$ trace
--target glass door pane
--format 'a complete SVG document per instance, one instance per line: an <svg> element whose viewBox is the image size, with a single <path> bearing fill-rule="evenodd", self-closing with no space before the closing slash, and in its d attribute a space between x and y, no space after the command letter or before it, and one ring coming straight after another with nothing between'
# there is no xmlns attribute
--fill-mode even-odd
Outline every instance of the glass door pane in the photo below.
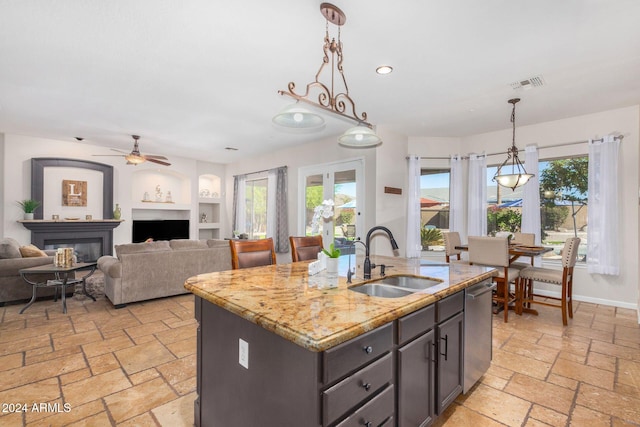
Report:
<svg viewBox="0 0 640 427"><path fill-rule="evenodd" d="M305 205L304 224L304 234L307 236L315 235L323 233L323 221L318 218L314 219L317 207L321 206L324 199L324 183L322 174L313 174L315 175L310 175L305 178L305 197L304 201Z"/></svg>
<svg viewBox="0 0 640 427"><path fill-rule="evenodd" d="M348 170L336 171L333 176L334 185L333 185L334 215L333 219L334 229L333 237L335 246L340 249L343 254L353 253L353 245L357 234L356 221L357 216L356 169L350 169Z"/></svg>

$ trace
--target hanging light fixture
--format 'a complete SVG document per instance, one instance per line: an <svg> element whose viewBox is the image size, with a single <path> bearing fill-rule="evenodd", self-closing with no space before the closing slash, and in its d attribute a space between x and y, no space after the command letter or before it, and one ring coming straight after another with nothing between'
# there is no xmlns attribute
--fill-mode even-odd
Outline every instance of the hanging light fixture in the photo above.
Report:
<svg viewBox="0 0 640 427"><path fill-rule="evenodd" d="M297 102L286 107L275 116L273 117L272 121L277 125L289 128L311 130L318 130L324 126L324 120L321 116L306 109L300 106L298 102Z"/></svg>
<svg viewBox="0 0 640 427"><path fill-rule="evenodd" d="M287 90L279 90L278 94L288 96L296 100L357 123L355 127L347 130L339 139L341 145L351 147L372 147L381 143L381 139L375 132L371 123L367 122L367 112L357 115L355 103L350 96L343 69L343 59L342 42L340 38L340 28L346 21L346 15L337 7L329 3L322 3L319 8L326 21L326 28L323 49L324 53L322 62L313 82L307 84L305 94L299 94L295 92L295 82L289 82ZM299 123L311 120L307 114L312 115L311 111L301 108L304 110L291 113L283 111L273 118L273 122L279 125L292 128L304 127ZM319 79L325 66L331 62L331 76L329 85L323 83ZM334 78L338 73L341 78L344 89L341 93L335 89ZM338 27L337 40L329 37L329 22ZM314 127L313 124L305 127Z"/></svg>
<svg viewBox="0 0 640 427"><path fill-rule="evenodd" d="M518 98L508 100L508 103L512 104L513 106L511 117L511 122L513 127L512 140L512 145L507 151L507 159L501 164L493 178L498 184L504 187L510 188L513 190L527 183L534 175L527 173L518 156L518 149L515 144L515 110L516 104L521 100ZM509 170L509 164L511 169Z"/></svg>

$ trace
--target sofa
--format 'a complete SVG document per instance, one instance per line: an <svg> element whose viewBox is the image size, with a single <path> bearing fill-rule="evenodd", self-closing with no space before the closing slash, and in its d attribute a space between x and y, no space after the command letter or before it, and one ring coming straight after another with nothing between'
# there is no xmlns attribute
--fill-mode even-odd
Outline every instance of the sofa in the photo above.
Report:
<svg viewBox="0 0 640 427"><path fill-rule="evenodd" d="M32 296L33 290L32 286L25 282L19 273L20 268L21 269L44 265L53 264L54 260L51 252L48 253L40 250L32 245L21 245L14 239L9 237L0 239L0 306L12 303L17 303L29 300ZM37 297L50 297L54 296L55 288L46 288L42 287L37 290ZM43 282L55 278L53 274L29 275L30 280ZM67 295L73 295L73 289L68 288Z"/></svg>
<svg viewBox="0 0 640 427"><path fill-rule="evenodd" d="M116 308L124 307L128 303L187 293L184 284L187 278L200 274L231 269L231 259L228 241L215 239L201 240L175 239L176 240L125 244L115 246L115 256L103 256L98 259L98 269L104 273L104 293Z"/></svg>

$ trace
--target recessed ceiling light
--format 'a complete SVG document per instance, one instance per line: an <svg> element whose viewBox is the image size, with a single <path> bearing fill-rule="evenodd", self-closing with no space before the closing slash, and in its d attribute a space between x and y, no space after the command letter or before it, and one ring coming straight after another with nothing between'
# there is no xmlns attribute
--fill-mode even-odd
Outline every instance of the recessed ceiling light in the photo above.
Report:
<svg viewBox="0 0 640 427"><path fill-rule="evenodd" d="M384 65L377 67L376 70L377 73L383 75L390 74L393 70L394 69L390 66L387 65Z"/></svg>

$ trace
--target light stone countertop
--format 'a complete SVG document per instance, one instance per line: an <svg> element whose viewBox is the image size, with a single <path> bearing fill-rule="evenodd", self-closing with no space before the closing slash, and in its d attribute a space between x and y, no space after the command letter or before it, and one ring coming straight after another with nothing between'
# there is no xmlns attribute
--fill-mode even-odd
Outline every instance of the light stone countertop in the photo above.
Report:
<svg viewBox="0 0 640 427"><path fill-rule="evenodd" d="M318 352L323 351L412 312L492 276L496 270L489 268L464 264L450 264L420 265L420 259L372 256L372 263L388 265L386 272L387 277L400 274L406 274L443 280L441 284L400 298L387 298L373 297L347 289L365 282L362 278L362 256L357 257L357 273L350 286L346 282L347 256L341 257L337 288L324 288L321 284L330 279L323 272L313 276L308 275L308 262L302 262L203 274L188 278L184 287L194 294L311 351ZM379 279L379 269L373 269L372 280ZM320 288L313 283L321 283Z"/></svg>

